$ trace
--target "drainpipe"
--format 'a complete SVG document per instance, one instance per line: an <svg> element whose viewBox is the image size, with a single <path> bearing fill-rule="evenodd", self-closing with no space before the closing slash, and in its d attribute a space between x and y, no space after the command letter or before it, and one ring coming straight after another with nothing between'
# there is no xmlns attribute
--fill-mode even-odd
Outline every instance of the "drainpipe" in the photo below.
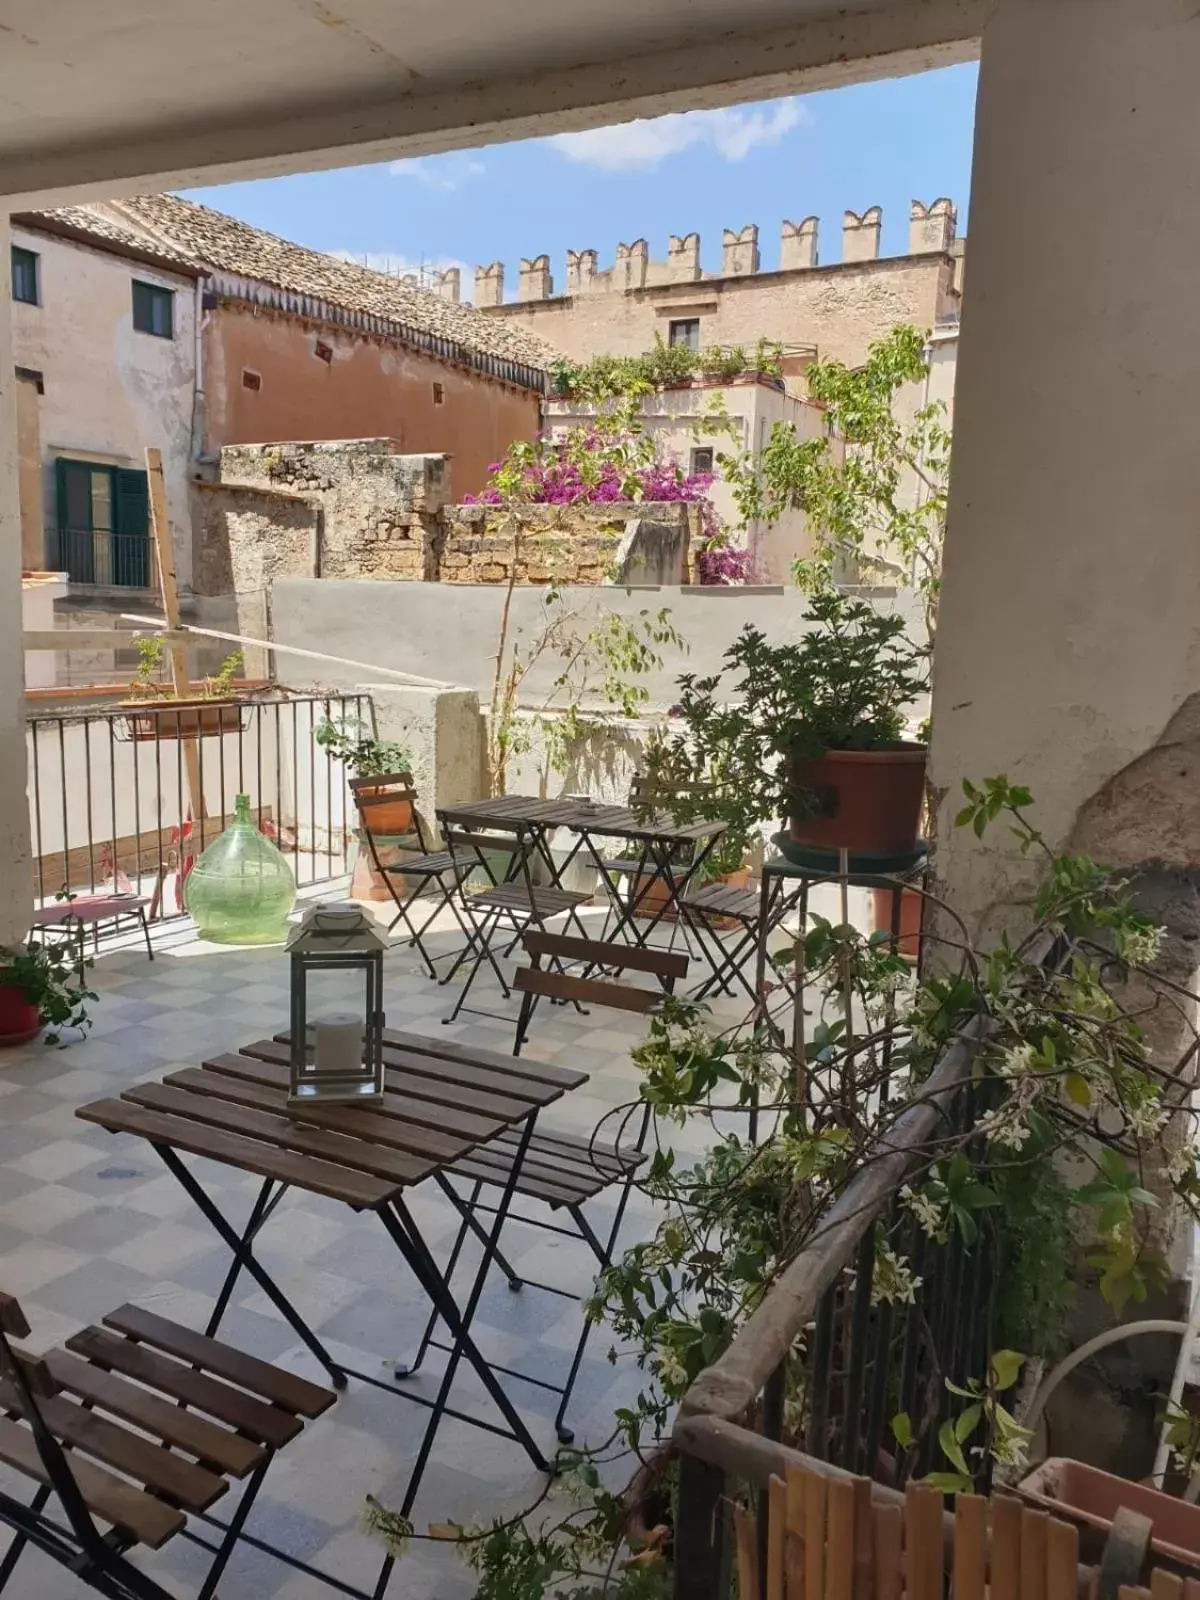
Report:
<svg viewBox="0 0 1200 1600"><path fill-rule="evenodd" d="M193 467L199 464L205 444L206 402L204 382L203 336L205 312L203 303L205 278L201 276L195 280L194 299L194 360L195 376L190 447L191 463Z"/></svg>

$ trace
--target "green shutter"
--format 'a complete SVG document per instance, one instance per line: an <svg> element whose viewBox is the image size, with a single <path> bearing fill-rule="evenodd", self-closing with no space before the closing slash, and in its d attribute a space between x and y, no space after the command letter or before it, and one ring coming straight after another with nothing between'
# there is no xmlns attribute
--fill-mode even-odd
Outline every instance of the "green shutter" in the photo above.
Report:
<svg viewBox="0 0 1200 1600"><path fill-rule="evenodd" d="M117 469L113 473L114 545L112 564L114 584L132 587L148 587L150 583L148 481L145 471Z"/></svg>

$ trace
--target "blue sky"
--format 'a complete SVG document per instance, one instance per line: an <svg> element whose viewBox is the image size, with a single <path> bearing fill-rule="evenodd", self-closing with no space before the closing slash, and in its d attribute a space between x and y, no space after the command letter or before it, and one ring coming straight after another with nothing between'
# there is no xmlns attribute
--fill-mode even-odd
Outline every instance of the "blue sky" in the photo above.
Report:
<svg viewBox="0 0 1200 1600"><path fill-rule="evenodd" d="M884 206L884 254L904 252L909 201L948 195L959 204L959 232L965 234L977 71L971 65L831 91L439 156L188 191L192 196L273 232L318 249L349 252L387 270L414 270L418 264L505 262L509 299L514 297L518 258L548 251L557 288L564 287L564 251L594 246L602 269L611 263L617 241L647 237L654 258L665 256L667 234L700 231L703 266L719 267L722 228L758 222L763 268L777 265L780 221L819 215L821 260L838 260L842 212ZM471 293L472 274L464 272L464 298Z"/></svg>

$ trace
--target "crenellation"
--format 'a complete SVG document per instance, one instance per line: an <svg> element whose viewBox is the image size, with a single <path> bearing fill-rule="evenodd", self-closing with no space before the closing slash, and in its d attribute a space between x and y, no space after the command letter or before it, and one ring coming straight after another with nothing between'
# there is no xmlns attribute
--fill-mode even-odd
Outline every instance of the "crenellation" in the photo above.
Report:
<svg viewBox="0 0 1200 1600"><path fill-rule="evenodd" d="M548 254L543 254L530 258L520 258L518 286L520 301L532 301L548 299L553 293L553 282L550 269L550 260Z"/></svg>
<svg viewBox="0 0 1200 1600"><path fill-rule="evenodd" d="M810 216L799 222L783 221L781 231L780 256L780 270L805 270L813 268L818 264L818 242L819 220L816 216Z"/></svg>
<svg viewBox="0 0 1200 1600"><path fill-rule="evenodd" d="M639 239L629 243L620 242L617 246L614 267L612 271L612 286L619 290L643 288L646 283L649 261L649 248L646 239Z"/></svg>
<svg viewBox="0 0 1200 1600"><path fill-rule="evenodd" d="M434 272L434 292L442 299L455 304L459 303L461 298L461 269L456 265Z"/></svg>
<svg viewBox="0 0 1200 1600"><path fill-rule="evenodd" d="M956 237L957 209L950 199L943 197L937 199L928 207L915 198L911 204L909 234L909 253L914 255L929 253L950 253Z"/></svg>
<svg viewBox="0 0 1200 1600"><path fill-rule="evenodd" d="M850 210L844 213L842 258L844 263L857 263L874 261L879 258L883 216L881 207L873 206L860 215Z"/></svg>
<svg viewBox="0 0 1200 1600"><path fill-rule="evenodd" d="M486 265L477 266L475 270L475 308L497 306L502 305L504 301L504 264L498 260Z"/></svg>
<svg viewBox="0 0 1200 1600"><path fill-rule="evenodd" d="M760 263L758 241L758 226L750 223L739 230L724 229L722 239L722 275L727 277L752 274L758 272Z"/></svg>
<svg viewBox="0 0 1200 1600"><path fill-rule="evenodd" d="M762 272L758 225L749 224L739 229L723 229L720 270L705 271L701 264L701 240L699 232L668 236L665 258L652 258L645 238L617 244L612 265L601 268L597 249L567 250L565 293L570 296L597 296L690 283L751 276ZM911 256L943 254L956 258L957 287L961 288L963 241L957 237L957 207L951 199L941 196L927 205L915 199L911 205L907 252ZM798 221L784 220L781 225L778 267L779 272L810 272L821 267L818 217L811 214ZM874 205L860 214L848 209L843 216L841 264L862 264L881 260L883 211ZM546 254L521 259L518 299L522 302L548 300L556 294ZM497 262L475 268L475 306L496 308L504 303L502 264ZM441 274L437 292L451 299L449 276Z"/></svg>
<svg viewBox="0 0 1200 1600"><path fill-rule="evenodd" d="M597 276L598 252L594 249L585 249L577 251L568 251L566 255L566 292L572 295L591 291Z"/></svg>

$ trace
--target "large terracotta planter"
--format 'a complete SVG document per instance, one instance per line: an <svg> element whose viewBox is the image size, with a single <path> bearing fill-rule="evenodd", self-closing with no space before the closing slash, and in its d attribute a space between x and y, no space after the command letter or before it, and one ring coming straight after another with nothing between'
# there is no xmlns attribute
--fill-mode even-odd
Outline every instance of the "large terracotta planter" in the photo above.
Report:
<svg viewBox="0 0 1200 1600"><path fill-rule="evenodd" d="M1200 1572L1200 1506L1190 1505L1175 1497L1070 1459L1051 1457L1018 1484L1016 1493L1027 1503L1081 1528L1081 1560L1097 1561L1118 1510L1124 1508L1148 1517L1152 1524L1151 1555Z"/></svg>
<svg viewBox="0 0 1200 1600"><path fill-rule="evenodd" d="M924 901L923 895L913 888L900 888L900 907L898 953L906 960L915 963L919 957ZM877 888L871 891L871 926L873 932L891 934L893 927L893 914L894 890Z"/></svg>
<svg viewBox="0 0 1200 1600"><path fill-rule="evenodd" d="M211 736L239 732L244 728L246 715L243 703L232 700L181 700L126 703L124 710L128 736L136 742L174 740Z"/></svg>
<svg viewBox="0 0 1200 1600"><path fill-rule="evenodd" d="M22 990L12 985L0 985L0 1048L17 1046L29 1042L41 1031L42 1023L38 1006L29 1002Z"/></svg>
<svg viewBox="0 0 1200 1600"><path fill-rule="evenodd" d="M829 751L817 760L795 764L791 778L795 789L816 793L820 810L812 816L788 818L791 840L806 848L833 851L841 850L885 856L905 854L916 846L923 800L927 749L924 745L907 744L884 750Z"/></svg>

